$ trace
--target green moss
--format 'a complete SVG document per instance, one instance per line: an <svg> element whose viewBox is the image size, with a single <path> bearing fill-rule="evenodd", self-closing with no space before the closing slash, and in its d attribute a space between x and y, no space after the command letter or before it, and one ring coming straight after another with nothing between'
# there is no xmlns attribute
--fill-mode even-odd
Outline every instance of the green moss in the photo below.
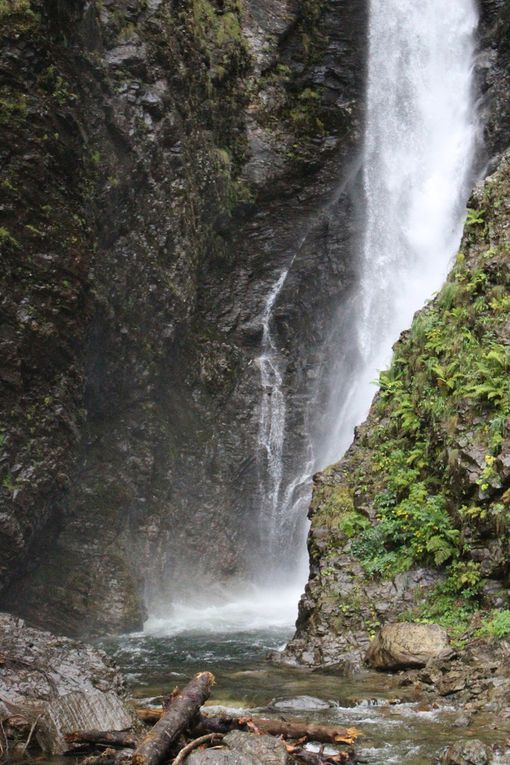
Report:
<svg viewBox="0 0 510 765"><path fill-rule="evenodd" d="M369 520L355 509L351 492L344 486L329 485L325 484L315 491L312 508L313 512L312 523L314 527L324 527L339 533L342 538L349 539L355 538L359 533L370 525Z"/></svg>
<svg viewBox="0 0 510 765"><path fill-rule="evenodd" d="M0 227L0 245L10 245L19 248L20 246L19 242L16 239L5 227Z"/></svg>
<svg viewBox="0 0 510 765"><path fill-rule="evenodd" d="M8 88L3 88L0 92L0 125L9 125L17 120L26 118L28 111L28 99L26 95L15 92L11 92Z"/></svg>
<svg viewBox="0 0 510 765"><path fill-rule="evenodd" d="M0 0L0 18L4 18L12 15L31 14L32 12L30 0Z"/></svg>
<svg viewBox="0 0 510 765"><path fill-rule="evenodd" d="M214 79L223 80L247 63L248 51L247 44L242 31L240 15L241 11L239 3L235 0L226 0L221 13L211 0L193 0L191 7L192 26L196 42L201 47L208 59L210 75Z"/></svg>

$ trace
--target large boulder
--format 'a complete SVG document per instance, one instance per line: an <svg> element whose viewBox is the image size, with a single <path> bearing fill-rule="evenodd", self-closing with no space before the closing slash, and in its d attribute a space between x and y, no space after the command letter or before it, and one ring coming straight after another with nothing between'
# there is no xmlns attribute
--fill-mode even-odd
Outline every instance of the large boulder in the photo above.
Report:
<svg viewBox="0 0 510 765"><path fill-rule="evenodd" d="M393 670L417 667L424 667L431 659L445 658L451 653L447 631L435 624L402 623L386 624L369 646L365 659L367 664L373 668L383 670Z"/></svg>
<svg viewBox="0 0 510 765"><path fill-rule="evenodd" d="M36 722L35 733L38 743L45 752L59 754L66 750L65 734L78 729L122 730L131 726L133 721L122 699L123 681L121 674L103 652L75 641L27 626L23 620L0 612L0 720L4 721L15 716L20 716L31 723Z"/></svg>
<svg viewBox="0 0 510 765"><path fill-rule="evenodd" d="M194 753L187 760L187 765L289 765L291 760L282 742L274 737L266 735L258 735L237 731L233 731L223 738L223 748L219 749L216 748Z"/></svg>

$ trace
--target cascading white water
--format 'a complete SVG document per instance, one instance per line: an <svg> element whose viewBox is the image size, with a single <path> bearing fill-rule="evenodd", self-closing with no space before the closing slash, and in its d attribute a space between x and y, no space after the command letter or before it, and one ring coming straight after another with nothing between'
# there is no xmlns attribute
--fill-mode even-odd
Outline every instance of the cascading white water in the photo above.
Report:
<svg viewBox="0 0 510 765"><path fill-rule="evenodd" d="M288 268L281 273L268 296L262 315L262 353L257 360L260 371L262 395L261 399L258 441L259 449L263 454L263 464L259 464L259 492L261 499L260 525L264 530L263 538L268 560L272 558L279 534L280 518L280 494L283 472L283 449L285 434L286 404L283 389L283 372L281 368L281 358L275 344L271 329L274 305L282 289L288 274Z"/></svg>
<svg viewBox="0 0 510 765"><path fill-rule="evenodd" d="M459 244L472 170L477 129L473 90L473 66L478 15L475 0L429 0L419 3L414 0L370 0L368 83L363 175L366 210L360 267L360 288L353 305L353 328L362 362L339 411L335 411L335 425L320 451L322 465L337 460L350 443L354 426L366 416L374 390L372 381L389 363L392 345L401 331L410 326L413 314L441 286ZM335 409L339 403L333 394Z"/></svg>
<svg viewBox="0 0 510 765"><path fill-rule="evenodd" d="M286 415L283 360L272 333L273 311L296 255L274 283L262 311L262 353L258 360L262 388L259 429L259 451L266 459L259 486L264 492L259 521L266 524L264 562L289 545L289 528L295 528L295 513L307 504L303 497L306 475L339 459L351 441L354 426L366 416L374 391L372 381L389 362L392 346L401 331L410 325L413 314L441 286L460 239L464 211L472 169L476 137L476 112L472 95L475 34L478 19L475 0L370 0L368 77L363 172L365 211L364 235L360 247L359 287L344 314L343 327L347 326L361 363L354 369L337 369L326 420L328 428L310 448L310 460L301 476L285 476L283 461ZM189 606L177 605L168 619L148 622L147 630L160 635L190 629L243 629L281 624L283 612L290 623L302 583L302 567L295 585L281 591L276 580L276 596L256 588L225 596L220 604ZM304 545L295 555L307 559Z"/></svg>
<svg viewBox="0 0 510 765"><path fill-rule="evenodd" d="M303 493L303 482L311 474L314 462L311 446L309 459L300 474L284 481L284 446L286 434L286 402L284 388L284 357L276 345L272 330L274 308L295 259L294 254L287 269L283 270L267 296L262 314L262 352L256 361L260 370L261 396L258 437L259 505L258 521L261 549L258 554L257 567L261 573L260 580L288 587L288 582L295 579L296 572L300 572L299 579L305 581L307 567L304 563L303 557L283 554L284 550L300 542L304 545L305 535L296 538L296 529L306 514ZM300 587L297 581L292 581L289 592L295 597ZM298 561L292 571L289 570L289 557ZM265 598L270 600L268 593Z"/></svg>

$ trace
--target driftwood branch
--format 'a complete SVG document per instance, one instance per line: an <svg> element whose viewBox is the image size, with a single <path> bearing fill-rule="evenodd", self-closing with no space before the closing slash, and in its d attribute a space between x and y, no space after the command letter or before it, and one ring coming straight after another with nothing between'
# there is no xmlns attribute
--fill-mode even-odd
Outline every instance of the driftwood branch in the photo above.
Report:
<svg viewBox="0 0 510 765"><path fill-rule="evenodd" d="M193 740L180 750L177 756L173 761L172 765L181 765L193 750L205 744L219 743L223 738L223 734L219 733L210 733Z"/></svg>
<svg viewBox="0 0 510 765"><path fill-rule="evenodd" d="M184 732L198 713L202 705L209 697L214 680L214 676L207 671L196 675L162 712L161 717L136 749L132 758L133 765L158 765L168 757L173 745L180 734Z"/></svg>
<svg viewBox="0 0 510 765"><path fill-rule="evenodd" d="M193 733L202 735L208 732L227 733L233 730L250 730L261 733L293 739L305 738L325 743L340 743L351 745L361 733L356 729L310 723L300 720L284 720L255 717L211 716L201 714L196 724L193 728ZM156 708L136 710L137 716L146 722L157 720L161 717L163 710Z"/></svg>
<svg viewBox="0 0 510 765"><path fill-rule="evenodd" d="M337 743L352 745L360 734L356 728L348 728L312 723L300 720L292 720L270 719L255 717L209 717L201 714L200 720L193 733L209 731L225 733L231 730L239 729L264 734L283 737L287 739L307 739L325 743Z"/></svg>

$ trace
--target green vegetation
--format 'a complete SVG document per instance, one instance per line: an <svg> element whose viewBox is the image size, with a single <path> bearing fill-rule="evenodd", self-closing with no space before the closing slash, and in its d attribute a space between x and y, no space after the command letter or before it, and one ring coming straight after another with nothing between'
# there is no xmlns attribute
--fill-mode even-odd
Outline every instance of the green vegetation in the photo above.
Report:
<svg viewBox="0 0 510 765"><path fill-rule="evenodd" d="M391 368L380 375L380 389L367 422L342 462L325 473L314 492L312 525L329 529L330 535L316 535L319 548L311 550L324 569L332 569L327 597L336 596L340 608L346 597L335 590L335 561L346 543L368 577L389 578L422 564L442 571L442 583L417 595L415 604L403 618L440 623L458 643L476 634L500 638L510 635L510 612L505 610L488 611L484 594L485 577L497 579L510 569L507 550L510 537L510 492L508 487L508 424L510 420L510 247L505 232L509 215L507 168L487 184L478 208L468 210L463 248L445 286L431 303L417 315L410 330L404 334L396 347ZM492 544L490 555L481 559L472 553Z"/></svg>
<svg viewBox="0 0 510 765"><path fill-rule="evenodd" d="M19 243L13 235L4 227L0 227L0 246L8 244L17 248L20 247Z"/></svg>
<svg viewBox="0 0 510 765"><path fill-rule="evenodd" d="M355 510L351 493L345 486L332 486L325 484L314 492L314 507L317 511L314 517L314 522L331 530L339 532L341 536L351 540L370 525L368 519Z"/></svg>
<svg viewBox="0 0 510 765"><path fill-rule="evenodd" d="M226 0L220 13L215 5L209 0L193 0L191 7L192 30L196 41L203 50L207 58L211 77L221 81L239 69L243 69L247 61L247 45L242 30L240 19L241 8L238 0Z"/></svg>
<svg viewBox="0 0 510 765"><path fill-rule="evenodd" d="M508 498L504 495L496 501L494 495L501 486L498 459L510 410L510 349L503 331L510 317L508 251L503 248L486 248L475 261L467 263L463 255L459 256L449 280L437 298L416 319L409 334L397 347L391 368L380 376L381 391L376 406L378 421L369 438L370 458L373 474L373 503L379 523L365 530L354 544L354 552L369 574L391 575L418 563L451 566L469 555L469 547L462 535L462 519L483 519L492 521L494 533L506 532L509 526ZM476 502L466 506L459 502L457 472L462 459L463 438L459 428L459 414L470 427L467 447L474 446L486 452L477 482L480 490ZM481 227L484 223L485 212L470 210L468 225Z"/></svg>
<svg viewBox="0 0 510 765"><path fill-rule="evenodd" d="M63 106L77 100L77 95L72 92L69 82L59 73L54 65L50 65L40 76L39 80L42 87L49 93Z"/></svg>
<svg viewBox="0 0 510 765"><path fill-rule="evenodd" d="M0 90L0 126L9 125L19 119L23 119L27 116L28 110L28 99L26 95L10 91L8 88L5 87Z"/></svg>
<svg viewBox="0 0 510 765"><path fill-rule="evenodd" d="M30 0L0 0L0 18L17 14L21 14L32 13Z"/></svg>
<svg viewBox="0 0 510 765"><path fill-rule="evenodd" d="M481 631L482 633L499 639L503 639L510 636L510 610L496 610L492 612Z"/></svg>

